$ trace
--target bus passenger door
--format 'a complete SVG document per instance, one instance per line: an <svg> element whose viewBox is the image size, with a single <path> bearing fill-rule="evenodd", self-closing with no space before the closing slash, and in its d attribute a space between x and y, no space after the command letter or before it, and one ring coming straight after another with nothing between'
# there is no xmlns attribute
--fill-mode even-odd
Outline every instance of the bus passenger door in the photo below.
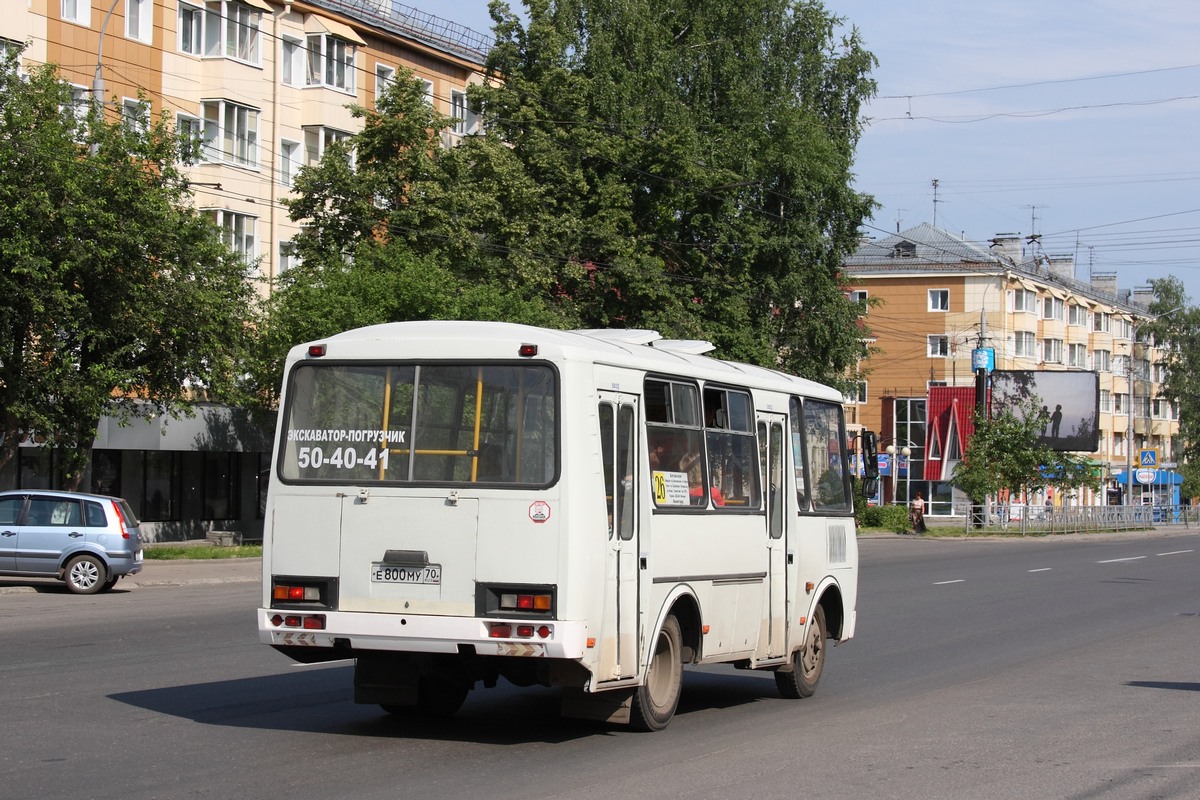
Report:
<svg viewBox="0 0 1200 800"><path fill-rule="evenodd" d="M758 435L762 475L763 503L766 514L766 534L768 555L767 606L765 618L767 622L767 658L786 656L787 606L787 580L785 522L786 494L784 462L783 457L785 416L759 413L758 418Z"/></svg>
<svg viewBox="0 0 1200 800"><path fill-rule="evenodd" d="M639 649L639 595L637 495L640 491L636 453L638 409L636 396L611 392L600 392L598 413L604 474L605 501L607 510L604 599L599 675L601 680L618 680L637 676Z"/></svg>

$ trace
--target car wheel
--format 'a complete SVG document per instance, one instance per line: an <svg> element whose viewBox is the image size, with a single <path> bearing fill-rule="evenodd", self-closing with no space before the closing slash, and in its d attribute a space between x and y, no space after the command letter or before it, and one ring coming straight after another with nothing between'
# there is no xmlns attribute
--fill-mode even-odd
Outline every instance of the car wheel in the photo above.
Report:
<svg viewBox="0 0 1200 800"><path fill-rule="evenodd" d="M103 562L95 556L84 554L71 559L66 566L64 573L64 578L68 588L73 593L85 595L94 594L102 590L107 579L107 571Z"/></svg>
<svg viewBox="0 0 1200 800"><path fill-rule="evenodd" d="M115 576L104 582L99 590L100 593L104 593L110 591L117 583L119 578Z"/></svg>

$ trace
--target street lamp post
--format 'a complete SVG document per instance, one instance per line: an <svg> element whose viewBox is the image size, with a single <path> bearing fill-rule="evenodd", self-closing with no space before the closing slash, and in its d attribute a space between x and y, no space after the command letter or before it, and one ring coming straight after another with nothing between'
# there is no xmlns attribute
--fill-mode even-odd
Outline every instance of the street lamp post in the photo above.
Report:
<svg viewBox="0 0 1200 800"><path fill-rule="evenodd" d="M898 469L899 461L896 455L901 455L906 458L910 456L912 451L910 447L906 445L897 449L895 442L885 447L891 462L893 503L897 503Z"/></svg>

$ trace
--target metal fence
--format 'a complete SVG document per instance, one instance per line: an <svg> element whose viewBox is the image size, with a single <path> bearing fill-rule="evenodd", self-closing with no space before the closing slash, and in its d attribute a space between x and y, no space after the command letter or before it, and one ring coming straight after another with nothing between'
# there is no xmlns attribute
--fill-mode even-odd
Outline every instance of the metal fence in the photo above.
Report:
<svg viewBox="0 0 1200 800"><path fill-rule="evenodd" d="M966 533L985 533L990 530L1026 534L1056 534L1080 532L1133 530L1177 526L1183 528L1200 527L1200 507L1180 505L1153 505L1077 507L1063 507L1016 504L1002 505L995 504L977 505L961 504L954 507L954 516L962 518L961 524Z"/></svg>

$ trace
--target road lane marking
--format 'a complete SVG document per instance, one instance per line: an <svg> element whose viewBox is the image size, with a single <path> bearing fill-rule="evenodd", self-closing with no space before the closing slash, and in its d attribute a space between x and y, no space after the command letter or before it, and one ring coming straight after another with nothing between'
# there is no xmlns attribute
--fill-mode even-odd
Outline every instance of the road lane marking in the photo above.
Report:
<svg viewBox="0 0 1200 800"><path fill-rule="evenodd" d="M952 580L937 582L934 583L934 585L945 585L965 582L965 579L959 579L955 580Z"/></svg>
<svg viewBox="0 0 1200 800"><path fill-rule="evenodd" d="M1051 568L1038 568L1036 569L1031 569L1027 571L1031 573L1050 571L1053 569Z"/></svg>
<svg viewBox="0 0 1200 800"><path fill-rule="evenodd" d="M1134 557L1131 557L1097 561L1097 563L1102 564L1126 562L1145 559L1147 556L1138 556Z"/></svg>
<svg viewBox="0 0 1200 800"><path fill-rule="evenodd" d="M1157 555L1161 557L1181 554L1185 554L1194 552L1194 550L1190 550L1170 551L1171 552L1158 553Z"/></svg>

